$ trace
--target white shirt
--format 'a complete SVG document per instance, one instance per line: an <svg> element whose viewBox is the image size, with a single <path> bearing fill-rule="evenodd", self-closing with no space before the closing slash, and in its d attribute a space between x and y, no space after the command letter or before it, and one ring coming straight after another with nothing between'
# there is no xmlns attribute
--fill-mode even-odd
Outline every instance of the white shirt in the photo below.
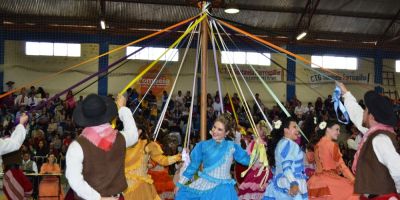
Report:
<svg viewBox="0 0 400 200"><path fill-rule="evenodd" d="M362 138L361 134L358 134L355 139L349 138L347 141L348 148L352 149L353 150L357 150Z"/></svg>
<svg viewBox="0 0 400 200"><path fill-rule="evenodd" d="M381 163L387 167L391 176L395 183L397 193L400 193L400 155L396 151L392 142L387 135L379 134L381 135L376 136L372 141L374 151L380 163ZM351 120L358 129L364 134L368 129L362 126L363 116L364 111L350 92L348 92L343 95L344 100L344 104L349 114Z"/></svg>
<svg viewBox="0 0 400 200"><path fill-rule="evenodd" d="M14 101L14 105L19 106L24 105L28 105L28 101L29 101L28 97L26 96L23 97L22 95L18 95L15 99Z"/></svg>
<svg viewBox="0 0 400 200"><path fill-rule="evenodd" d="M296 106L295 109L295 111L294 111L296 115L302 115L308 112L309 111L308 107L302 106Z"/></svg>
<svg viewBox="0 0 400 200"><path fill-rule="evenodd" d="M219 115L222 111L222 108L221 103L214 102L213 105L212 105L215 112L218 112Z"/></svg>
<svg viewBox="0 0 400 200"><path fill-rule="evenodd" d="M28 104L29 106L33 106L34 107L39 105L42 100L43 99L34 97L32 99L32 97L28 99Z"/></svg>
<svg viewBox="0 0 400 200"><path fill-rule="evenodd" d="M0 156L17 150L20 148L25 138L27 132L25 128L22 124L18 124L15 129L11 135L11 137L3 139L0 139Z"/></svg>
<svg viewBox="0 0 400 200"><path fill-rule="evenodd" d="M88 200L99 200L101 197L99 193L95 190L85 181L82 173L83 169L83 163L84 157L82 149L78 142L75 141L70 144L66 156L66 174L65 174L71 188L82 198ZM126 143L126 147L132 146L134 144L138 141L138 133L136 125L133 116L132 112L126 107L121 107L118 112L120 120L123 122L124 128L120 133L124 136Z"/></svg>

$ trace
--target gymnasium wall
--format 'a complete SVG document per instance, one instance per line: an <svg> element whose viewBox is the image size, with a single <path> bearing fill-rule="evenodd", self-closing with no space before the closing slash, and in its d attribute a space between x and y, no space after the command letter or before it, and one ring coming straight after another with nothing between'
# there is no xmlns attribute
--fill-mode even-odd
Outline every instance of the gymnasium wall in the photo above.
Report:
<svg viewBox="0 0 400 200"><path fill-rule="evenodd" d="M4 82L12 80L19 86L58 71L65 67L74 65L97 55L99 51L99 44L82 44L81 57L77 58L67 57L35 56L26 56L24 42L20 41L6 40L5 45ZM325 97L333 92L334 86L332 82L323 80L314 72L309 70L309 66L296 61L296 96L305 104L308 102L314 102L318 96ZM83 79L98 70L98 61L94 61L68 72L64 73L51 80L35 85L44 87L49 92L53 94L62 90ZM108 93L112 94L116 94L152 61L131 60L109 75L108 82ZM373 59L358 59L358 70L352 71L347 70L335 71L340 74L345 74L355 80L361 82L361 84L347 84L348 88L353 92L357 99L361 98L367 89L365 83L374 84L374 66ZM190 49L184 63L182 71L177 83L174 94L181 89L184 95L187 90L192 90L193 84L193 75L196 53L194 49ZM267 81L267 83L276 94L281 101L286 101L286 71L281 69L274 62L270 67L262 66L254 66L259 70L266 70L271 71L276 70L284 73L278 75L266 76L276 78L275 81ZM169 62L166 66L165 71L162 75L161 80L158 84L154 92L160 95L163 89L169 91L176 77L177 71L185 49L179 49L179 62ZM258 79L251 75L247 74L246 77L252 77L248 82L249 86L255 93L259 93L265 104L270 105L275 103ZM217 90L217 83L212 51L208 51L208 76L207 89L213 96ZM236 91L227 73L222 70L225 66L219 63L222 83L221 87L224 94L228 91L232 93ZM164 63L162 60L155 66L156 70L150 75L145 77L145 81L138 82L134 87L143 93L146 86L152 79ZM287 57L276 54L272 54L272 59L285 68L287 64ZM121 50L110 55L109 62L110 64L127 54L125 50ZM393 70L394 72L395 60L383 59L384 71ZM253 101L243 81L239 81L247 100L253 104ZM81 94L85 96L89 93L97 93L97 84L94 84L83 92ZM396 73L397 87L399 89L400 79L400 73ZM250 67L242 65L240 68L249 71ZM118 47L118 45L109 45L110 50ZM305 58L310 59L311 55L303 55ZM220 62L220 54L217 55L218 62ZM74 90L76 91L85 86L86 84Z"/></svg>
<svg viewBox="0 0 400 200"><path fill-rule="evenodd" d="M29 56L25 55L25 42L21 41L16 41L6 40L5 45L4 80L4 82L11 80L15 82L15 87L17 87L45 77L57 72L63 69L84 61L97 55L99 51L99 44L81 44L81 57L68 57L46 56ZM98 70L98 61L96 60L61 74L50 79L37 84L34 84L36 88L41 86L52 95L65 89L83 79ZM85 91L84 95L91 93L97 93L97 84L94 84ZM75 91L83 87L84 86L79 86Z"/></svg>

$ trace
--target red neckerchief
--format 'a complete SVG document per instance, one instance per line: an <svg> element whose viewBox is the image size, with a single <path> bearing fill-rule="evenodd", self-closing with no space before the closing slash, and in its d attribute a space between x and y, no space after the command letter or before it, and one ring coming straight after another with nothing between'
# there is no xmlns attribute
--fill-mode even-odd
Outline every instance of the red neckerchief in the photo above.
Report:
<svg viewBox="0 0 400 200"><path fill-rule="evenodd" d="M109 123L97 126L87 127L82 131L82 136L89 140L89 141L97 147L105 151L109 151L114 143L116 138L117 130L114 130L111 126Z"/></svg>

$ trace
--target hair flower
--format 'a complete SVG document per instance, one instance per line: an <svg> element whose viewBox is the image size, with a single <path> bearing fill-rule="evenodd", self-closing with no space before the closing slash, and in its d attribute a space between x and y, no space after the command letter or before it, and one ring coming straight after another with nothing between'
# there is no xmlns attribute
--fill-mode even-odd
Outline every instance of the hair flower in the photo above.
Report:
<svg viewBox="0 0 400 200"><path fill-rule="evenodd" d="M322 130L324 130L326 127L327 126L327 122L323 121L319 124L319 129Z"/></svg>

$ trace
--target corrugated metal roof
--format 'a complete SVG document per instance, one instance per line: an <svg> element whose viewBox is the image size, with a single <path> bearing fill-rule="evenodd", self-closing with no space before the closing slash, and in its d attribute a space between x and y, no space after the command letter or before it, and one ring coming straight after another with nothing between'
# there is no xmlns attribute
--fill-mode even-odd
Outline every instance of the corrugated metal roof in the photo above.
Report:
<svg viewBox="0 0 400 200"><path fill-rule="evenodd" d="M333 38L339 33L360 35L372 36L379 39L392 21L394 16L400 11L400 0L338 0L332 1L320 0L311 21L309 29L315 33L323 32L325 37L329 37L329 32ZM0 17L9 21L17 19L28 23L34 19L39 20L43 17L48 22L57 19L58 24L62 23L64 18L68 24L84 20L87 25L97 25L97 20L102 16L100 2L99 0L28 0L14 1L0 1ZM112 22L123 24L135 24L139 26L147 24L157 24L162 28L164 24L171 24L196 15L200 10L194 6L195 0L106 0L104 17ZM212 8L213 15L258 29L265 30L275 30L295 34L298 27L304 28L298 25L299 20L305 11L305 7L309 0L268 0L260 1L236 0L235 2L242 10L236 15L226 14L222 8ZM400 28L396 22L385 34L384 38L393 38L399 34ZM219 4L224 5L224 0L218 0ZM309 13L304 14L306 20Z"/></svg>

